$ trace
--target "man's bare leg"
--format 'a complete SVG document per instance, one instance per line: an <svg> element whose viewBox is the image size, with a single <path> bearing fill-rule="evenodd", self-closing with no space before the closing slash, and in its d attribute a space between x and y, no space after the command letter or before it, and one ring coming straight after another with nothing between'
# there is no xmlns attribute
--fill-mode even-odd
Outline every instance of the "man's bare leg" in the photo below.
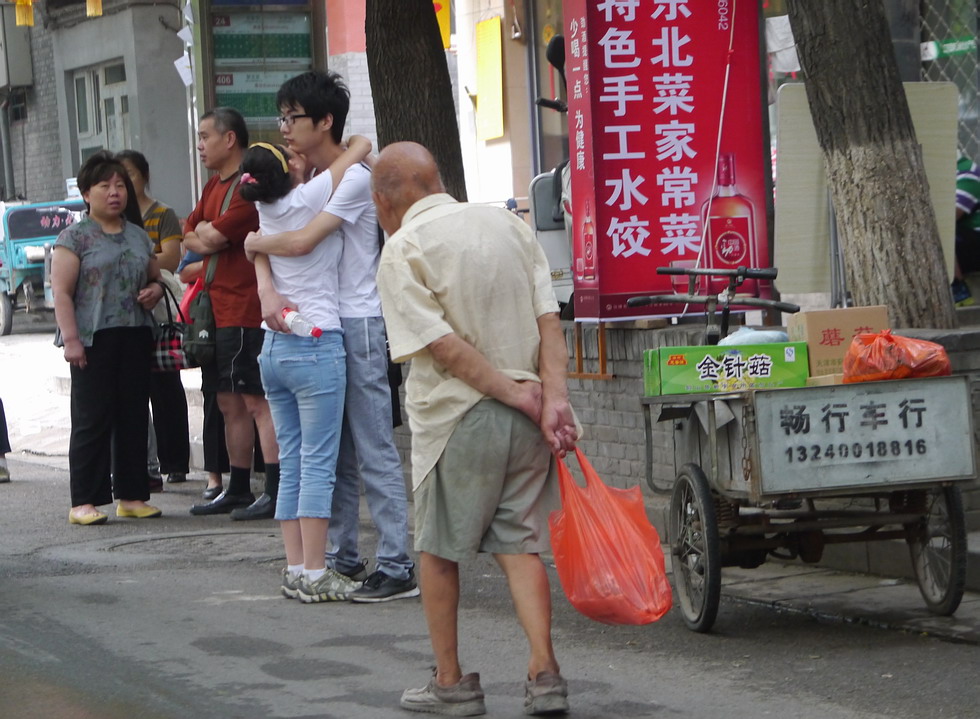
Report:
<svg viewBox="0 0 980 719"><path fill-rule="evenodd" d="M278 445L276 439L275 430L269 406L267 400L261 395L247 395L241 395L251 420L252 418L258 431L258 437L266 463L278 463Z"/></svg>
<svg viewBox="0 0 980 719"><path fill-rule="evenodd" d="M253 418L247 407L244 395L227 392L219 392L217 396L219 408L224 418L226 442L230 466L251 468L255 437L253 426Z"/></svg>
<svg viewBox="0 0 980 719"><path fill-rule="evenodd" d="M458 628L459 576L458 563L426 552L421 552L419 564L422 602L436 664L436 684L447 687L457 684L462 676L458 655Z"/></svg>
<svg viewBox="0 0 980 719"><path fill-rule="evenodd" d="M551 634L551 621L552 611L550 587L546 570L538 555L534 554L511 555L507 554L494 554L494 558L506 575L517 616L530 644L530 656L528 668L528 677L533 678L543 671L559 674L559 667L554 652Z"/></svg>

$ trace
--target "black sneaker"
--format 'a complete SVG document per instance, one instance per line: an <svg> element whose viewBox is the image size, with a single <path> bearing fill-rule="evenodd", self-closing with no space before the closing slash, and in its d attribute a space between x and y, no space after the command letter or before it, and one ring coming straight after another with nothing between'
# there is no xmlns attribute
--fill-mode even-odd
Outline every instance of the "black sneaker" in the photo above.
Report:
<svg viewBox="0 0 980 719"><path fill-rule="evenodd" d="M365 582L368 577L367 568L368 560L361 560L351 569L338 569L334 566L337 572L357 582Z"/></svg>
<svg viewBox="0 0 980 719"><path fill-rule="evenodd" d="M369 575L361 587L350 594L350 600L359 603L376 603L419 596L420 592L413 570L409 570L409 576L405 579L397 579L378 570Z"/></svg>

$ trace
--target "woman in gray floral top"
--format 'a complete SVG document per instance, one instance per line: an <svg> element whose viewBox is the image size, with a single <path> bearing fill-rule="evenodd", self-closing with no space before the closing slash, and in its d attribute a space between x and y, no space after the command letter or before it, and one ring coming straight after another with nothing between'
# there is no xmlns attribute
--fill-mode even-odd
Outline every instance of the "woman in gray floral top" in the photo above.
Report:
<svg viewBox="0 0 980 719"><path fill-rule="evenodd" d="M113 494L119 501L115 514L120 517L145 518L160 516L160 510L147 504L149 493L146 458L152 327L150 311L162 297L163 289L156 281L160 275L152 244L142 228L126 220L127 201L134 197L132 185L124 168L109 152L99 152L87 159L78 174L78 186L89 210L84 220L65 229L55 243L51 273L56 319L63 339L65 360L71 365L71 433L69 449L71 504L69 523L83 525L103 524L108 517L96 507L112 502Z"/></svg>

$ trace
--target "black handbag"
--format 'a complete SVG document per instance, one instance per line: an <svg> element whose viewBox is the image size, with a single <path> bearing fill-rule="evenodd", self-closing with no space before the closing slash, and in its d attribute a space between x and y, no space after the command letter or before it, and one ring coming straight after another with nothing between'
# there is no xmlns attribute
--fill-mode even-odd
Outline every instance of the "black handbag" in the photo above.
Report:
<svg viewBox="0 0 980 719"><path fill-rule="evenodd" d="M166 296L168 293L176 306L176 297L167 285L162 285L165 295L162 301L166 304L167 320L158 324L155 328L155 338L151 369L155 371L166 372L192 368L198 366L192 357L188 356L184 348L184 340L188 327L178 306L178 321L174 320L170 302Z"/></svg>

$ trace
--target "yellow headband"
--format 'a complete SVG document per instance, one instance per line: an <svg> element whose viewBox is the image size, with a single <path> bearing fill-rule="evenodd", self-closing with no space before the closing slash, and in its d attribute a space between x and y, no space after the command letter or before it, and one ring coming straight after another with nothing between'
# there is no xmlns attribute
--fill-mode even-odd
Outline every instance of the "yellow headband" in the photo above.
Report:
<svg viewBox="0 0 980 719"><path fill-rule="evenodd" d="M287 161L280 149L271 144L264 142L258 142L250 145L249 149L257 147L265 149L269 151L281 162L284 172L288 174L289 173L289 169Z"/></svg>

